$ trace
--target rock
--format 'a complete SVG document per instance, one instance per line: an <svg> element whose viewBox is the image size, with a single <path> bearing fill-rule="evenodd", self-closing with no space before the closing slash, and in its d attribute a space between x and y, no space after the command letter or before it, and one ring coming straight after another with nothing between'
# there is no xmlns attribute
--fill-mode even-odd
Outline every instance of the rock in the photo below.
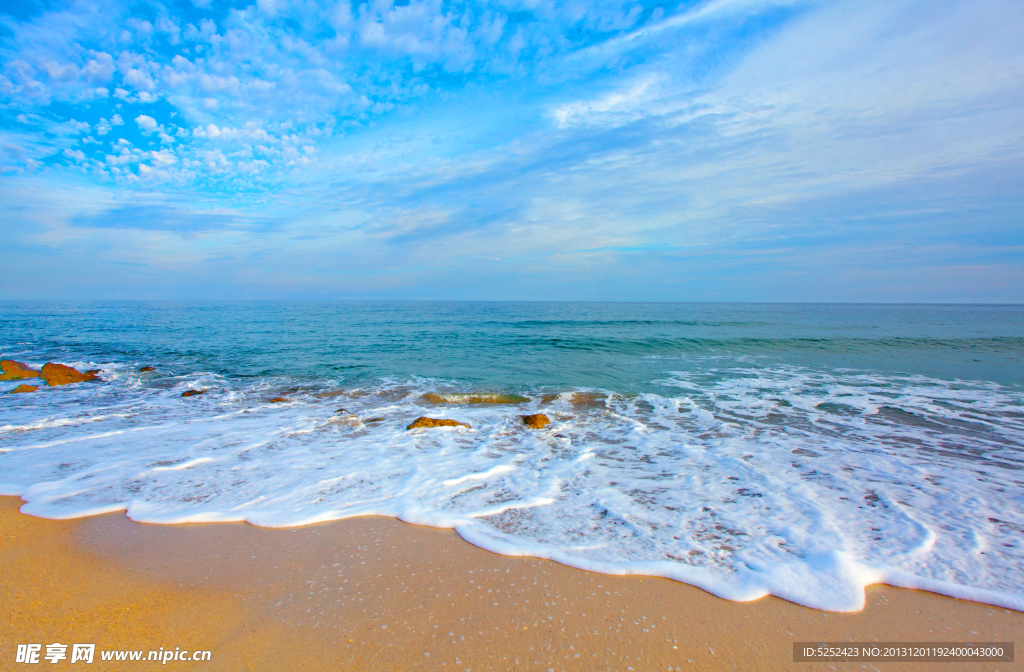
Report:
<svg viewBox="0 0 1024 672"><path fill-rule="evenodd" d="M508 394L474 393L426 393L421 397L425 401L435 404L516 404L528 402L528 398L517 395Z"/></svg>
<svg viewBox="0 0 1024 672"><path fill-rule="evenodd" d="M582 410L607 408L607 399L606 395L602 393L586 392L577 392L570 396L570 403L577 409Z"/></svg>
<svg viewBox="0 0 1024 672"><path fill-rule="evenodd" d="M42 368L40 376L51 386L58 386L83 382L93 381L96 377L94 373L83 373L71 367L59 364L51 363L47 363Z"/></svg>
<svg viewBox="0 0 1024 672"><path fill-rule="evenodd" d="M368 423L372 423L381 422L385 420L385 418L383 417L374 417L372 418L367 419L363 422Z"/></svg>
<svg viewBox="0 0 1024 672"><path fill-rule="evenodd" d="M0 380L15 380L28 378L39 377L41 373L32 369L23 363L11 360L0 360L0 368L4 372L0 376Z"/></svg>
<svg viewBox="0 0 1024 672"><path fill-rule="evenodd" d="M533 429L540 429L551 423L549 419L545 414L532 414L530 415L523 415L519 416L525 425Z"/></svg>
<svg viewBox="0 0 1024 672"><path fill-rule="evenodd" d="M39 390L39 387L31 385L23 384L15 388L11 393L19 393L34 392Z"/></svg>
<svg viewBox="0 0 1024 672"><path fill-rule="evenodd" d="M100 373L102 373L102 369L90 369L92 370L87 370L85 373L88 375L92 375L94 376Z"/></svg>
<svg viewBox="0 0 1024 672"><path fill-rule="evenodd" d="M335 412L327 421L331 423L344 425L352 427L361 427L362 424L359 418L353 414L345 412Z"/></svg>
<svg viewBox="0 0 1024 672"><path fill-rule="evenodd" d="M151 366L144 366L139 369L139 372L150 372L155 370L155 367Z"/></svg>
<svg viewBox="0 0 1024 672"><path fill-rule="evenodd" d="M187 390L180 395L183 397L189 397L204 394L207 390Z"/></svg>
<svg viewBox="0 0 1024 672"><path fill-rule="evenodd" d="M419 417L408 426L407 430L419 428L426 428L456 426L463 426L469 428L472 427L468 424L449 419L437 419L425 417Z"/></svg>
<svg viewBox="0 0 1024 672"><path fill-rule="evenodd" d="M269 400L269 403L279 403L286 402L289 400L284 397L276 397Z"/></svg>

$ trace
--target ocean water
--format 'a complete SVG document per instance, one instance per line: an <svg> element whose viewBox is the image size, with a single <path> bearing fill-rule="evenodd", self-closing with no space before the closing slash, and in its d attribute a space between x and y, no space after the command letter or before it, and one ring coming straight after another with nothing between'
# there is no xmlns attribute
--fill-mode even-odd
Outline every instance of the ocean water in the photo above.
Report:
<svg viewBox="0 0 1024 672"><path fill-rule="evenodd" d="M39 366L49 360L103 370L103 381L0 397L0 493L22 496L24 512L54 519L121 510L143 522L244 521L263 526L292 526L372 513L455 530L469 542L499 553L533 555L600 572L664 575L732 600L749 600L770 594L812 607L845 612L863 607L865 585L883 582L1024 610L1024 307L535 303L12 303L0 303L0 355ZM464 421L472 427L405 430L422 415ZM518 415L544 412L552 423L540 431L524 427ZM207 390L202 396L180 397L188 389Z"/></svg>

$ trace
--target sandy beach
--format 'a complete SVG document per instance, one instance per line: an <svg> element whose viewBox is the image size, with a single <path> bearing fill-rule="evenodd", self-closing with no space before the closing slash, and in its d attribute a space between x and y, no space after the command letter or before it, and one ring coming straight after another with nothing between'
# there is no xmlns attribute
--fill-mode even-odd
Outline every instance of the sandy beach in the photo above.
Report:
<svg viewBox="0 0 1024 672"><path fill-rule="evenodd" d="M11 615L0 636L5 669L11 669L15 648L22 643L95 643L98 649L174 649L211 651L211 661L166 663L212 670L708 670L921 669L922 663L792 663L793 641L1012 641L1024 634L1024 614L922 592L875 585L869 590L867 607L856 615L821 612L769 597L748 604L725 601L693 587L663 579L592 574L543 560L498 556L468 544L451 531L415 526L384 518L359 518L292 529L263 529L244 524L148 525L134 523L120 513L66 521L43 520L18 513L19 499L0 498L2 612ZM142 669L155 662L102 662L97 654L96 669ZM970 670L1020 670L1016 663L970 663ZM964 663L926 663L927 670L966 669Z"/></svg>

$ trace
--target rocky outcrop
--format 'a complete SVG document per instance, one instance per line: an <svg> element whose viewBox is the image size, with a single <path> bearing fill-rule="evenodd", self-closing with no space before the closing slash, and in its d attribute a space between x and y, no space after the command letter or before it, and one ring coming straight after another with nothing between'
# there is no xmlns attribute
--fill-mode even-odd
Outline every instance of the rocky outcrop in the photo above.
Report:
<svg viewBox="0 0 1024 672"><path fill-rule="evenodd" d="M155 367L151 366L144 366L139 369L139 372L151 372L155 370Z"/></svg>
<svg viewBox="0 0 1024 672"><path fill-rule="evenodd" d="M288 400L287 398L283 397L270 398L269 403L278 403L287 402Z"/></svg>
<svg viewBox="0 0 1024 672"><path fill-rule="evenodd" d="M0 376L0 381L9 380L16 380L28 378L39 377L41 373L32 369L23 363L12 360L0 360L0 369L3 373Z"/></svg>
<svg viewBox="0 0 1024 672"><path fill-rule="evenodd" d="M475 393L432 393L422 395L422 400L435 404L516 404L528 402L528 398L517 395L509 394Z"/></svg>
<svg viewBox="0 0 1024 672"><path fill-rule="evenodd" d="M541 429L550 424L549 418L543 414L532 414L530 415L523 415L519 416L524 424L533 429Z"/></svg>
<svg viewBox="0 0 1024 672"><path fill-rule="evenodd" d="M23 384L15 388L11 393L21 393L34 392L39 390L39 387L31 385Z"/></svg>
<svg viewBox="0 0 1024 672"><path fill-rule="evenodd" d="M469 428L472 427L468 424L449 419L437 419L425 417L420 417L407 426L407 430L419 428L448 427L463 426Z"/></svg>
<svg viewBox="0 0 1024 672"><path fill-rule="evenodd" d="M204 394L207 390L187 390L180 395L183 397L190 397Z"/></svg>
<svg viewBox="0 0 1024 672"><path fill-rule="evenodd" d="M40 376L50 386L58 386L96 380L96 374L87 372L83 373L71 367L60 364L51 363L47 363L42 368Z"/></svg>

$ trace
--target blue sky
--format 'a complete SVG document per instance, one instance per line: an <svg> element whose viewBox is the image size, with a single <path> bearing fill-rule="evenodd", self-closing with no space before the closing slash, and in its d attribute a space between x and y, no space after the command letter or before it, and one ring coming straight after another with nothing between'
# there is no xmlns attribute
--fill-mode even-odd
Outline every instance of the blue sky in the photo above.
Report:
<svg viewBox="0 0 1024 672"><path fill-rule="evenodd" d="M1024 14L1018 1L718 0L672 2L511 0L487 3L423 1L354 3L301 0L134 2L29 2L0 1L0 235L4 240L0 295L6 298L370 298L422 299L1024 302Z"/></svg>

